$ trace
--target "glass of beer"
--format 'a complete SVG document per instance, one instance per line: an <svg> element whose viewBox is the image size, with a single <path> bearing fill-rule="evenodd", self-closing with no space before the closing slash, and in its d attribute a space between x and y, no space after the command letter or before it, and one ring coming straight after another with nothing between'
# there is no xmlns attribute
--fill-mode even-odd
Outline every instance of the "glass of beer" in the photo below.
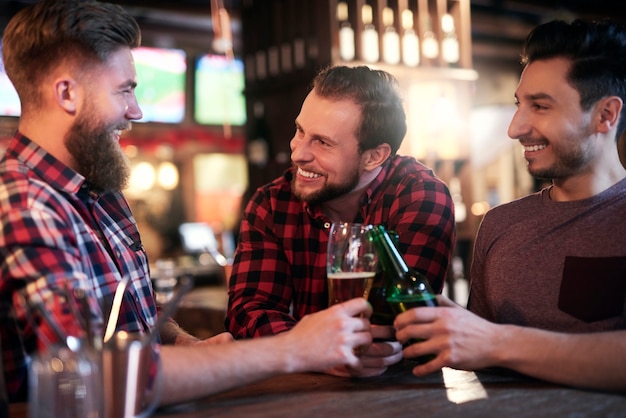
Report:
<svg viewBox="0 0 626 418"><path fill-rule="evenodd" d="M377 253L373 243L366 232L366 227L361 224L342 222L332 224L330 232L327 250L327 274L329 298L329 306L357 297L363 297L367 299L376 273L377 259Z"/></svg>

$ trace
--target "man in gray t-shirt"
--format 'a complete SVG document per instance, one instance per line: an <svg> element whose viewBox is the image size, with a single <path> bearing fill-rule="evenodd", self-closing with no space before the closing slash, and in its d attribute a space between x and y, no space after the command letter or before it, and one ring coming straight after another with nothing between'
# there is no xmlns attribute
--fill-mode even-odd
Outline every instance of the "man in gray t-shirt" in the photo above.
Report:
<svg viewBox="0 0 626 418"><path fill-rule="evenodd" d="M538 26L527 38L523 53L524 70L515 94L518 108L507 133L521 144L532 176L552 180L550 186L537 193L495 208L487 213L477 235L472 266L470 295L467 310L440 296L440 307L416 308L399 315L395 320L396 336L402 344L411 339L426 340L403 349L404 357L415 357L434 352L436 358L413 369L415 375L431 373L445 366L469 370L491 367L504 367L538 378L566 385L608 390L626 391L626 203L626 171L620 161L616 144L626 125L626 29L610 22L596 23L554 21Z"/></svg>

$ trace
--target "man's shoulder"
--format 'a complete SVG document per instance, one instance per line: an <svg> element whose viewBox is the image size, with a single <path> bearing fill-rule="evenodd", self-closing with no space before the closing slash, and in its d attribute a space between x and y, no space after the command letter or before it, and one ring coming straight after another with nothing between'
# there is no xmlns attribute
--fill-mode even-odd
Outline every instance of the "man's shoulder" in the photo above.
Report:
<svg viewBox="0 0 626 418"><path fill-rule="evenodd" d="M486 214L489 219L500 218L506 218L511 219L514 215L518 214L523 217L532 216L533 212L536 214L539 209L535 207L542 204L542 192L541 191L526 195L510 201L501 203L494 205Z"/></svg>
<svg viewBox="0 0 626 418"><path fill-rule="evenodd" d="M32 182L31 171L29 167L19 160L12 158L5 158L0 161L0 188L6 189L15 185L16 184L26 185Z"/></svg>
<svg viewBox="0 0 626 418"><path fill-rule="evenodd" d="M435 174L433 170L413 157L407 156L393 156L384 172L384 178L380 179L383 185L396 187L401 187L404 189L430 189L444 192L447 187L445 183Z"/></svg>
<svg viewBox="0 0 626 418"><path fill-rule="evenodd" d="M440 182L441 181L435 174L433 170L418 160L411 156L403 156L397 155L392 157L388 171L387 177L402 178L406 176L413 178L418 177Z"/></svg>
<svg viewBox="0 0 626 418"><path fill-rule="evenodd" d="M34 174L33 170L25 164L17 159L11 158L4 158L0 163L0 204L3 210L17 206L29 204L35 200L42 199L42 196L49 196L52 190L48 184Z"/></svg>
<svg viewBox="0 0 626 418"><path fill-rule="evenodd" d="M483 215L476 237L476 253L484 254L498 239L502 238L506 242L510 241L511 237L522 240L527 238L526 234L531 233L535 233L534 226L537 222L545 224L545 220L541 206L541 194L531 194L511 201L495 204L488 210Z"/></svg>

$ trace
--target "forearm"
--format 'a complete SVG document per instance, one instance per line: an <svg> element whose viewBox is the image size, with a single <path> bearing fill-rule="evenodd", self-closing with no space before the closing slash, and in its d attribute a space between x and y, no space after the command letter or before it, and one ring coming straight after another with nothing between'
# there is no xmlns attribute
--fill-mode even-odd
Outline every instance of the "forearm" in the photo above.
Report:
<svg viewBox="0 0 626 418"><path fill-rule="evenodd" d="M606 390L626 391L626 331L620 331L585 334L565 334L503 324L499 341L495 346L496 365L505 367L545 380L572 386Z"/></svg>
<svg viewBox="0 0 626 418"><path fill-rule="evenodd" d="M295 357L279 343L277 339L273 337L239 341L231 343L208 346L204 345L184 346L163 346L161 353L163 388L160 402L162 405L187 401L247 384L282 373L297 371L302 368Z"/></svg>
<svg viewBox="0 0 626 418"><path fill-rule="evenodd" d="M214 345L200 344L189 346L163 346L161 354L163 387L162 404L186 401L254 382L274 375L306 371L319 372L340 366L348 366L354 368L362 368L361 360L354 354L355 348L372 345L372 337L368 318L371 314L371 307L364 298L356 298L322 311L306 316L290 331L274 336L238 341L232 341Z"/></svg>

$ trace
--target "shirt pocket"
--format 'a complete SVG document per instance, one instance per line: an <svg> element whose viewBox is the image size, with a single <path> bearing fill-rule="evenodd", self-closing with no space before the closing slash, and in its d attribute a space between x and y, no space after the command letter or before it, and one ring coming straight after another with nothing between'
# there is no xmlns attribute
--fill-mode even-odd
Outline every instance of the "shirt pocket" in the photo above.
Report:
<svg viewBox="0 0 626 418"><path fill-rule="evenodd" d="M626 257L582 257L566 256L559 296L559 309L587 323L598 321L622 315L624 311L624 305L626 290Z"/></svg>

